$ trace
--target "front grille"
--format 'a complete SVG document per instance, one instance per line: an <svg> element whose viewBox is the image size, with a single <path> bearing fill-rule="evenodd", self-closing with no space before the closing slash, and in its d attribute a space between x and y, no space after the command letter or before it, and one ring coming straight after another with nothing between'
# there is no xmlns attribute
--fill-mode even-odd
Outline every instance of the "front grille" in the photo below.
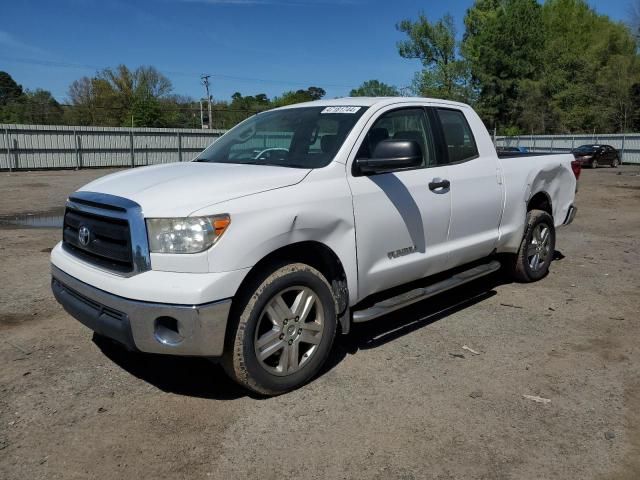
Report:
<svg viewBox="0 0 640 480"><path fill-rule="evenodd" d="M130 273L135 269L132 255L131 236L130 226L128 220L74 209L67 206L64 219L63 234L63 245L69 252L86 261L101 267L121 273ZM88 241L84 246L80 239L80 230L83 226L89 230ZM102 210L111 210L114 208L106 205Z"/></svg>

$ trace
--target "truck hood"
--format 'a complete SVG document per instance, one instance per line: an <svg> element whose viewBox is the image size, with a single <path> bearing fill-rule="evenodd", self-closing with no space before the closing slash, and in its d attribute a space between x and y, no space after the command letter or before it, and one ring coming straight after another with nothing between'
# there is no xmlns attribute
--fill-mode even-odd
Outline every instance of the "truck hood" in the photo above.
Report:
<svg viewBox="0 0 640 480"><path fill-rule="evenodd" d="M132 169L105 176L82 187L80 191L104 193L127 198L141 204L145 217L174 217L187 216L195 211L217 203L249 195L292 185L301 181L311 170L271 166L194 162L186 162L152 166Z"/></svg>

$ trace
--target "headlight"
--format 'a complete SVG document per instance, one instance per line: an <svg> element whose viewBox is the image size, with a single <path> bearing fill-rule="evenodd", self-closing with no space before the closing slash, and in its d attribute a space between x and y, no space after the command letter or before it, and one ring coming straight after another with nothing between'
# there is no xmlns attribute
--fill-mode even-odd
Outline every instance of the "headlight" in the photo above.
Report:
<svg viewBox="0 0 640 480"><path fill-rule="evenodd" d="M210 248L219 239L230 224L230 216L225 214L208 217L162 218L152 218L146 219L150 252L155 253L198 253Z"/></svg>

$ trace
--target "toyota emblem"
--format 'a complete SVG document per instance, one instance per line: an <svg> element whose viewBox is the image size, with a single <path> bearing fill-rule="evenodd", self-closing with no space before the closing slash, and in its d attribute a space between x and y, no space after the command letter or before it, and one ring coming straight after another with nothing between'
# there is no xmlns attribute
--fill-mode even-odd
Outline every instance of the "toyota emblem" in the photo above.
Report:
<svg viewBox="0 0 640 480"><path fill-rule="evenodd" d="M78 240L81 245L86 247L89 243L90 242L91 232L88 227L84 226L81 226L78 232Z"/></svg>

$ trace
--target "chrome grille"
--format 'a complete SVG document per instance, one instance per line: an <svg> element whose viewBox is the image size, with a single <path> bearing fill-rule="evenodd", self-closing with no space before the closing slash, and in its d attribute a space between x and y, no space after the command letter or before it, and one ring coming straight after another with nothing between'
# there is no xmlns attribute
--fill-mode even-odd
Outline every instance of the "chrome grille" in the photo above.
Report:
<svg viewBox="0 0 640 480"><path fill-rule="evenodd" d="M150 269L150 260L144 220L140 206L130 200L115 196L90 192L76 192L67 202L63 228L63 248L71 254L88 263L121 275L130 276Z"/></svg>

